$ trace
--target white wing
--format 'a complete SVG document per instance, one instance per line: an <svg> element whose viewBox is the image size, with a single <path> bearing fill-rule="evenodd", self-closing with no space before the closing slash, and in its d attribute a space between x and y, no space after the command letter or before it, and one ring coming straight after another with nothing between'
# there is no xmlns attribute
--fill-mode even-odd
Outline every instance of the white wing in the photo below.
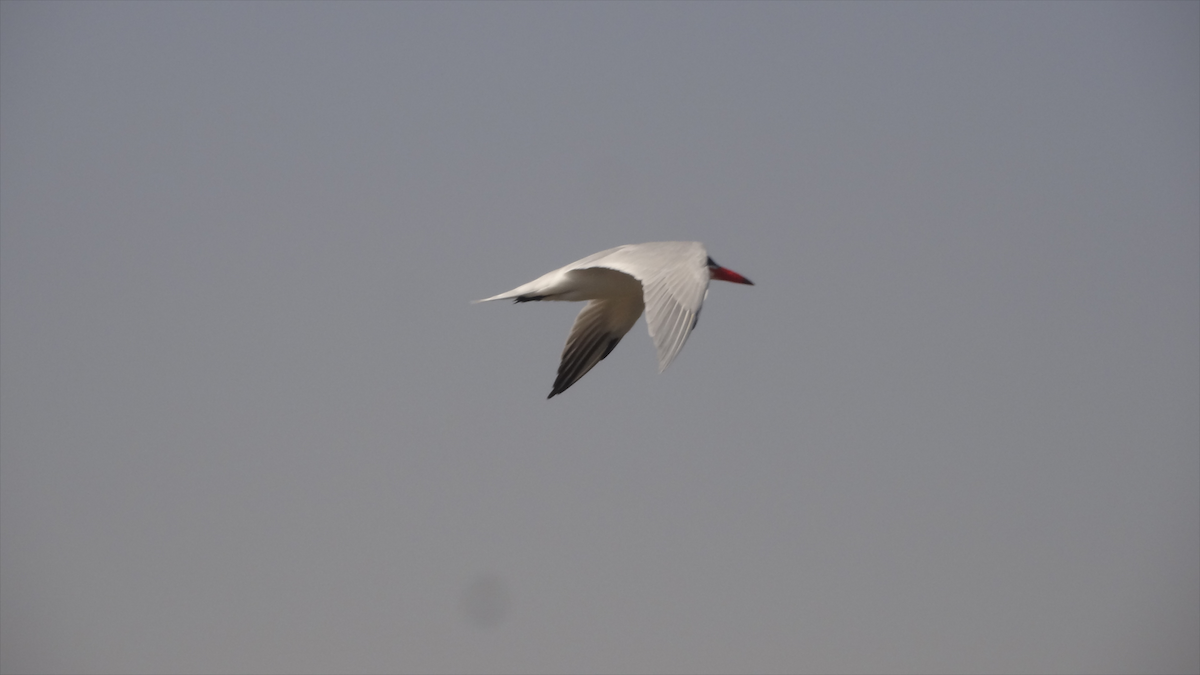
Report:
<svg viewBox="0 0 1200 675"><path fill-rule="evenodd" d="M595 299L590 301L576 318L563 351L556 379L548 399L563 392L587 373L613 350L642 313L642 303L640 293L636 293L605 299ZM636 286L636 282L629 280L629 285Z"/></svg>
<svg viewBox="0 0 1200 675"><path fill-rule="evenodd" d="M682 348L695 325L708 288L709 274L706 249L700 242L655 242L620 247L599 253L579 261L570 267L603 267L623 272L632 276L642 283L646 318L650 334L656 346L660 372L670 364Z"/></svg>

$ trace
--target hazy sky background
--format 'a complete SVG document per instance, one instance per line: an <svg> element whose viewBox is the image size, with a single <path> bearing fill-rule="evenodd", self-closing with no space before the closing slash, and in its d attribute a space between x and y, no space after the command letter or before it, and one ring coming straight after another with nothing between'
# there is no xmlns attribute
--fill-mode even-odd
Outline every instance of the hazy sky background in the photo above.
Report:
<svg viewBox="0 0 1200 675"><path fill-rule="evenodd" d="M0 25L0 667L5 673L438 672L1200 672L1200 3L206 3L2 2ZM662 376L643 321L602 364L563 395L546 401L577 304L470 305L605 247L666 239L703 240L717 261L754 279L756 287L713 284L698 330Z"/></svg>

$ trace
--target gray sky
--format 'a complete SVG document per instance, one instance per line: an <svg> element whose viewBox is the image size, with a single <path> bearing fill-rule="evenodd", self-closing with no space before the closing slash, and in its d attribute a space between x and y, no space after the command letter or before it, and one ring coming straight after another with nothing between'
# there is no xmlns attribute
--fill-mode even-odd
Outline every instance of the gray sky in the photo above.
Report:
<svg viewBox="0 0 1200 675"><path fill-rule="evenodd" d="M388 672L1198 672L1200 664L1200 3L201 3L3 2L0 20L0 666L5 673ZM562 396L546 400L577 304L469 304L612 245L669 239L702 240L717 261L754 279L756 287L715 284L689 345L662 376L642 321L608 359Z"/></svg>

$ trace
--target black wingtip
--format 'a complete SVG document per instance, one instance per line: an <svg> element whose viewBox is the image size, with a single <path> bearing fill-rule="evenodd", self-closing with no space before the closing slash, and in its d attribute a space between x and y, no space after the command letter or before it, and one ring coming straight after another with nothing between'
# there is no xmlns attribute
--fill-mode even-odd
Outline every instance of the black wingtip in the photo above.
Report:
<svg viewBox="0 0 1200 675"><path fill-rule="evenodd" d="M514 300L514 304L518 303L522 303L534 301L540 301L548 297L544 295L525 295L523 296L517 296Z"/></svg>

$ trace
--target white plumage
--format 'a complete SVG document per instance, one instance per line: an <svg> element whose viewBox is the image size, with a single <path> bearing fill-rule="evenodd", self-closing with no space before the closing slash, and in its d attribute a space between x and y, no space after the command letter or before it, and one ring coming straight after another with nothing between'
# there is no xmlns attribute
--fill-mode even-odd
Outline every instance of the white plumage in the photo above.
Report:
<svg viewBox="0 0 1200 675"><path fill-rule="evenodd" d="M563 392L611 352L645 309L649 331L657 350L660 372L666 368L681 350L694 326L706 295L709 279L717 279L752 285L748 279L718 265L708 256L704 245L698 242L653 242L621 246L588 256L505 293L476 301L483 302L512 298L516 303L540 300L589 301L577 317L564 349L557 377L549 398Z"/></svg>

